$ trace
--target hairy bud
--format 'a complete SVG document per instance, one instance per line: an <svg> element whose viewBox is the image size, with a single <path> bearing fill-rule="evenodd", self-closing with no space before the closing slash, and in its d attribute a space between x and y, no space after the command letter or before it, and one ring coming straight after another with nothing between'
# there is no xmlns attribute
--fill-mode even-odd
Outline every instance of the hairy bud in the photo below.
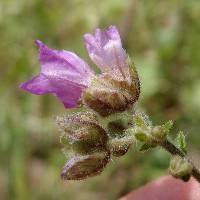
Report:
<svg viewBox="0 0 200 200"><path fill-rule="evenodd" d="M100 174L103 170L108 162L109 162L110 156L108 152L97 152L92 154L81 156L75 156L69 160L63 168L63 169L61 173L61 178L65 180L79 180L94 176Z"/></svg>
<svg viewBox="0 0 200 200"><path fill-rule="evenodd" d="M94 113L90 112L80 112L74 114L61 117L57 117L56 121L60 131L62 132L61 140L66 142L70 144L75 152L84 154L87 153L93 152L94 150L105 149L106 147L107 139L107 135L105 131L98 123L98 121Z"/></svg>
<svg viewBox="0 0 200 200"><path fill-rule="evenodd" d="M144 116L136 115L134 117L134 121L135 127L134 127L131 129L130 130L134 133L135 137L138 141L143 142L145 145L142 146L142 150L145 150L154 147L163 143L166 139L170 129L172 125L172 122L168 122L163 125L159 126L153 126L147 121L146 120Z"/></svg>
<svg viewBox="0 0 200 200"><path fill-rule="evenodd" d="M129 72L129 76L124 79L119 79L109 74L102 74L102 75L98 77L93 79L93 81L89 87L83 92L82 97L83 103L87 106L94 110L102 116L107 116L113 113L120 112L124 111L137 101L139 97L140 89L140 84L138 76L136 71L130 68Z"/></svg>
<svg viewBox="0 0 200 200"><path fill-rule="evenodd" d="M112 155L117 157L122 156L125 154L126 154L130 147L134 142L134 137L130 135L127 135L121 138L114 138L109 140L108 147Z"/></svg>
<svg viewBox="0 0 200 200"><path fill-rule="evenodd" d="M170 168L169 170L171 175L175 177L175 178L179 178L185 181L188 181L191 175L192 171L192 166L186 159L182 158L179 156L173 156L170 163Z"/></svg>
<svg viewBox="0 0 200 200"><path fill-rule="evenodd" d="M104 128L108 134L109 135L109 139L107 147L110 151L113 156L118 156L116 157L122 156L128 151L130 146L134 143L134 138L133 134L130 133L126 130L131 127L133 123L132 120L132 112L130 109L129 111L125 111L120 113L115 113L106 117L101 117L100 120Z"/></svg>

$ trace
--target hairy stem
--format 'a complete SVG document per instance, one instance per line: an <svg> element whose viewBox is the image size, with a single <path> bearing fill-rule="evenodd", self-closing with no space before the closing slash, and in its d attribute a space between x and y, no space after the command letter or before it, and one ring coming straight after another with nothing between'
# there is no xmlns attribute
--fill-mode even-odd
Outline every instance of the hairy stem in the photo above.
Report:
<svg viewBox="0 0 200 200"><path fill-rule="evenodd" d="M162 142L161 146L168 152L173 155L177 155L183 158L187 159L192 166L193 167L192 171L192 175L200 184L200 170L192 163L190 159L187 158L185 153L184 153L171 142L167 139L163 142Z"/></svg>

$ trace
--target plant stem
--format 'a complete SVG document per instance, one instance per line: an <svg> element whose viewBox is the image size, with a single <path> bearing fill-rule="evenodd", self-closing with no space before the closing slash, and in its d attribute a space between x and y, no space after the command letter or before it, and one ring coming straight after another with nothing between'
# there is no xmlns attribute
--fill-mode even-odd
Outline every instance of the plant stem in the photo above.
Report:
<svg viewBox="0 0 200 200"><path fill-rule="evenodd" d="M162 142L161 146L168 152L173 155L177 155L183 158L187 159L192 166L193 167L192 171L192 175L200 184L200 170L192 163L190 159L187 158L185 153L184 153L171 142L167 139L163 142Z"/></svg>

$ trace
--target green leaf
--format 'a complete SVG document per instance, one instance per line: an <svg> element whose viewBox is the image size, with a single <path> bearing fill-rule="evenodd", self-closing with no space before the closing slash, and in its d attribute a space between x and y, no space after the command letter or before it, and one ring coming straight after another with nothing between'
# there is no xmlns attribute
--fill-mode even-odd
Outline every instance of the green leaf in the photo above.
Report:
<svg viewBox="0 0 200 200"><path fill-rule="evenodd" d="M153 145L147 144L146 143L144 144L140 147L140 149L138 150L143 152L151 149L156 147L156 145Z"/></svg>
<svg viewBox="0 0 200 200"><path fill-rule="evenodd" d="M181 131L180 131L177 136L176 140L177 144L181 151L184 151L182 152L187 153L187 148L186 139L184 133Z"/></svg>
<svg viewBox="0 0 200 200"><path fill-rule="evenodd" d="M173 121L171 120L162 125L163 132L167 135L167 133L168 135L170 131L173 126Z"/></svg>

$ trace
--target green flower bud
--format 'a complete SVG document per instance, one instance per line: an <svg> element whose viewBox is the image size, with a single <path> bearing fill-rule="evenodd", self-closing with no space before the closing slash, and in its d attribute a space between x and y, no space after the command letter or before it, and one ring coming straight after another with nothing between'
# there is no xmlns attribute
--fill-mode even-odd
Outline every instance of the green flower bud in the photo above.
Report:
<svg viewBox="0 0 200 200"><path fill-rule="evenodd" d="M181 156L175 155L177 156L173 156L170 163L170 169L169 167L170 174L176 178L179 178L185 181L188 181L191 175L192 171L192 169L193 169L191 164L185 159L180 157Z"/></svg>
<svg viewBox="0 0 200 200"><path fill-rule="evenodd" d="M107 137L107 135L105 131L98 123L98 121L94 113L90 112L80 112L73 114L69 115L60 117L57 117L56 121L60 131L62 132L61 141L70 144L75 152L84 154L92 152L97 149L106 149Z"/></svg>
<svg viewBox="0 0 200 200"><path fill-rule="evenodd" d="M135 137L138 141L143 142L148 142L149 140L148 136L149 134L145 132L147 131L139 130L141 128L138 128L135 133Z"/></svg>
<svg viewBox="0 0 200 200"><path fill-rule="evenodd" d="M120 80L108 74L104 74L98 77L94 78L90 86L83 92L82 99L84 104L98 113L102 116L107 116L113 113L120 112L121 112L127 109L137 101L139 97L140 89L140 84L138 76L136 71L132 69L132 71L130 68L130 75L129 79Z"/></svg>
<svg viewBox="0 0 200 200"><path fill-rule="evenodd" d="M152 129L151 136L153 141L155 141L155 143L159 143L165 140L167 135L165 135L167 134L163 131L162 126L156 126Z"/></svg>
<svg viewBox="0 0 200 200"><path fill-rule="evenodd" d="M103 170L108 162L109 162L110 156L111 155L107 152L97 152L92 154L81 156L75 156L69 160L63 168L62 172L61 173L61 178L64 180L79 180L94 176L100 174Z"/></svg>
<svg viewBox="0 0 200 200"><path fill-rule="evenodd" d="M142 150L150 149L148 148L151 147L156 147L158 145L162 144L166 139L166 134L162 131L162 127L160 126L157 126L153 127L142 127L144 128L138 127L128 129L134 134L134 135L137 140L144 143L146 145L142 146Z"/></svg>

